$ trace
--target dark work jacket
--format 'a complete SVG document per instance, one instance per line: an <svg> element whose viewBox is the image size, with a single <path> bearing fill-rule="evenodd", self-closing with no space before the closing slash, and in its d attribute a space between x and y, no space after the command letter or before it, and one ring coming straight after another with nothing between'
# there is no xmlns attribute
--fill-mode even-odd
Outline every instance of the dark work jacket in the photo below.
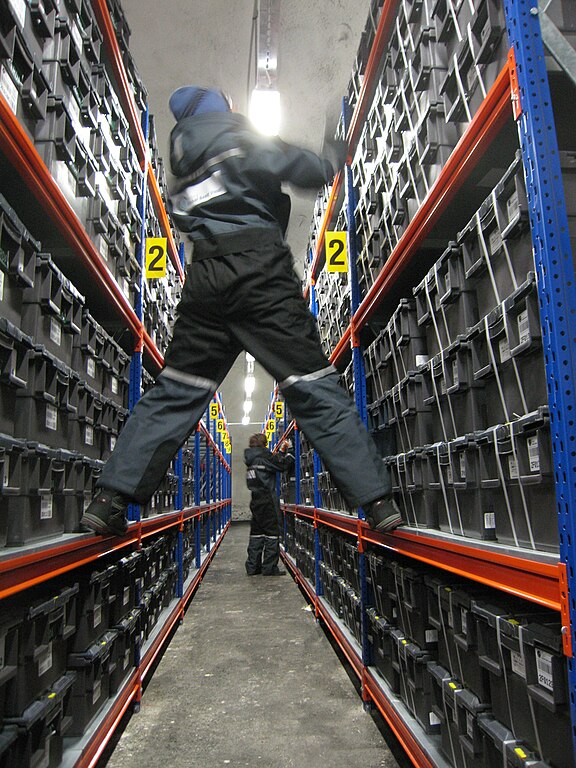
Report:
<svg viewBox="0 0 576 768"><path fill-rule="evenodd" d="M294 465L294 456L290 453L273 453L264 448L246 448L244 454L244 458L247 469L247 484L250 491L266 490L274 494L275 490L276 474L279 472L288 472Z"/></svg>
<svg viewBox="0 0 576 768"><path fill-rule="evenodd" d="M187 233L191 240L213 240L221 235L248 234L245 230L267 228L280 229L285 235L290 211L290 198L282 192L281 183L285 181L302 188L316 189L332 180L334 171L329 161L309 151L292 146L275 137L266 137L255 131L248 120L240 114L228 113L207 113L181 119L172 130L170 138L170 160L172 172L176 179L169 205L173 217L180 230Z"/></svg>

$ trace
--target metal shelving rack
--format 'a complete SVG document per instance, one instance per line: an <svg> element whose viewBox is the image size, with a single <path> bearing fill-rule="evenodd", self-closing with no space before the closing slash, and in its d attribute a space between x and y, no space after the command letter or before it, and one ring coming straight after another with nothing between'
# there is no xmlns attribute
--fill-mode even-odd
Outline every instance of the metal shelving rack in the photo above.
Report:
<svg viewBox="0 0 576 768"><path fill-rule="evenodd" d="M225 453L221 436L216 434L215 421L207 411L206 420L199 423L195 436L195 478L200 479L201 436L205 438L212 478L206 485L206 498L202 499L200 481L194 484L194 506L183 508L181 453L176 460L180 471L176 508L173 512L140 519L139 508L133 509L127 533L122 538L87 534L68 534L38 543L0 551L0 601L88 564L96 564L109 555L121 557L140 548L147 540L170 529L179 533L177 548L178 583L177 594L160 615L157 625L141 650L139 661L114 697L110 699L82 737L65 740L65 751L62 765L83 768L94 766L129 707L139 707L143 681L151 672L155 660L184 614L230 524L231 514L231 467ZM97 290L98 297L118 322L131 333L135 341L130 380L130 407L139 399L143 357L151 369L159 370L163 364L163 357L143 325L141 302L133 308L106 266L104 261L4 97L0 93L0 150L42 209ZM164 235L167 239L169 255L181 280L184 276L183 253L176 248L159 187L148 156L148 111L142 122L131 91L106 0L93 0L92 7L103 36L109 63L119 88L118 95L126 114L143 173L143 184L140 196L143 211L145 194L150 195ZM186 522L195 520L194 566L187 580L183 580L182 533ZM218 418L225 419L222 403L217 392L212 401L218 408ZM206 520L206 540L202 543L200 520ZM138 256L142 264L143 243Z"/></svg>
<svg viewBox="0 0 576 768"><path fill-rule="evenodd" d="M574 345L576 324L573 308L576 304L574 271L550 91L538 8L535 0L503 0L511 49L509 58L446 164L362 302L352 308L350 323L331 354L332 363L346 362L358 347L360 334L412 261L418 249L501 131L516 121L524 166L532 170L527 180L532 236L534 246L551 421L561 555L519 552L485 542L458 540L438 532L401 529L387 536L373 532L362 519L301 504L299 490L299 458L297 454L295 504L284 504L284 512L312 522L317 540L319 525L327 526L357 540L360 555L369 543L391 553L406 556L561 613L564 652L568 662L570 707L576 753L576 667L572 658L576 624L575 523L574 519L576 458L573 414L576 410ZM376 705L416 766L445 767L446 760L391 693L366 662L366 620L362 620L362 648L312 584L299 570L290 555L284 552L286 563L335 638L362 683L363 699ZM384 1L357 104L345 133L352 155L377 84L378 71L399 5L399 0ZM304 295L312 295L317 274L322 267L324 238L334 218L345 187L349 203L352 190L348 168L334 180L311 262L311 273ZM350 263L355 261L353 237L349 243ZM290 424L297 437L297 424ZM366 583L360 566L360 581Z"/></svg>

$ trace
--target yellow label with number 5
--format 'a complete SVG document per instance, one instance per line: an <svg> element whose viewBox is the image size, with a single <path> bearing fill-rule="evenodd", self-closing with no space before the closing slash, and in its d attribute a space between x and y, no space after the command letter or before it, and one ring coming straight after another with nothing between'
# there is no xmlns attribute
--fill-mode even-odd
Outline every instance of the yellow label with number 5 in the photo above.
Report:
<svg viewBox="0 0 576 768"><path fill-rule="evenodd" d="M325 239L326 263L328 272L348 272L347 236L347 232L343 231L332 231L326 232Z"/></svg>
<svg viewBox="0 0 576 768"><path fill-rule="evenodd" d="M210 418L213 419L217 419L219 415L219 407L217 403L211 403L209 409Z"/></svg>
<svg viewBox="0 0 576 768"><path fill-rule="evenodd" d="M146 238L145 263L145 274L148 279L157 279L166 277L167 273L167 238L159 237L161 238Z"/></svg>
<svg viewBox="0 0 576 768"><path fill-rule="evenodd" d="M276 418L280 419L284 417L284 403L283 401L279 401L275 403L274 410Z"/></svg>

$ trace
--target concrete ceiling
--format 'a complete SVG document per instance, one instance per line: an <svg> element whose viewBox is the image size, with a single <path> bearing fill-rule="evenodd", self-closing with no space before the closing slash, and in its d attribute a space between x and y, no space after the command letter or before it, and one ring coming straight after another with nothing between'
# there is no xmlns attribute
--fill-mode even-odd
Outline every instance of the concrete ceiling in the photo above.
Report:
<svg viewBox="0 0 576 768"><path fill-rule="evenodd" d="M193 84L221 87L230 94L238 111L246 113L250 42L254 0L121 0L131 30L130 47L140 74L148 90L150 110L154 115L161 154L167 159L168 136L174 123L167 106L170 93L180 85ZM283 115L280 136L286 141L317 151L321 148L325 125L336 125L370 4L368 0L280 0L280 27L278 61L278 86L281 93ZM315 195L292 194L293 205L288 237L295 259L296 269L301 274L309 233ZM221 388L228 422L239 422L242 417L244 361L241 355ZM273 381L258 365L250 432L258 430L266 412Z"/></svg>

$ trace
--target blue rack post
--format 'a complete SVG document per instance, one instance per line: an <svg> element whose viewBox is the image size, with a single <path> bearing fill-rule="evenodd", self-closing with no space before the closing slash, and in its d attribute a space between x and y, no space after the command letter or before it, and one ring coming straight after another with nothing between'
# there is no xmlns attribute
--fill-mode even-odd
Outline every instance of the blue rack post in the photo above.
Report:
<svg viewBox="0 0 576 768"><path fill-rule="evenodd" d="M509 40L514 52L520 104L517 123L526 176L527 195L538 282L543 345L548 388L551 433L554 459L561 562L566 566L570 625L564 628L564 647L567 654L569 691L574 751L576 756L576 665L572 656L572 649L576 648L576 473L576 394L575 390L576 370L574 355L576 335L576 283L555 125L537 4L534 0L504 0Z"/></svg>
<svg viewBox="0 0 576 768"><path fill-rule="evenodd" d="M141 231L140 242L136 250L136 257L139 267L139 285L136 294L134 311L139 321L143 321L144 260L146 232L146 220L145 216L147 188L147 171L145 167L142 179L142 185L137 202L137 207L141 220ZM142 336L137 341L136 347L132 355L130 366L129 395L129 410L132 411L141 396L142 370ZM146 106L141 122L145 146L148 146L149 130L149 110ZM139 521L141 517L140 505L130 504L128 508L127 516L130 521Z"/></svg>
<svg viewBox="0 0 576 768"><path fill-rule="evenodd" d="M314 540L315 562L315 591L317 596L323 596L323 590L320 575L320 554L321 550L320 546L319 533L316 520L314 522ZM314 505L315 509L320 508L322 504L322 500L319 485L319 477L321 470L321 460L316 450L313 450L313 470L314 474L313 481ZM313 316L317 319L318 310L315 284L312 284L310 291L310 306Z"/></svg>
<svg viewBox="0 0 576 768"><path fill-rule="evenodd" d="M200 453L201 449L201 438L200 427L198 426L195 434L194 443L194 506L199 509L201 502L201 457ZM201 522L200 518L196 518L195 533L195 550L196 568L199 569L201 565Z"/></svg>

